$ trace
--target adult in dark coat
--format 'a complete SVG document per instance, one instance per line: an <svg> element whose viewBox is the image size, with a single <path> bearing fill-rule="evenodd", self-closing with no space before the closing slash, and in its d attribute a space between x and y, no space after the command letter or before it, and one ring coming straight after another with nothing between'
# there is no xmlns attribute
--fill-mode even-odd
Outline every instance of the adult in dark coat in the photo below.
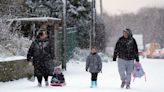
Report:
<svg viewBox="0 0 164 92"><path fill-rule="evenodd" d="M126 84L126 88L129 89L130 87L131 78L131 74L133 70L134 62L135 59L137 63L138 61L139 63L138 49L137 44L135 39L133 38L132 33L130 29L127 29L123 31L123 36L119 38L119 39L116 44L116 46L114 52L113 61L116 61L117 56L118 58L118 69L120 76L120 77L122 81L121 88L123 88Z"/></svg>
<svg viewBox="0 0 164 92"><path fill-rule="evenodd" d="M97 77L99 72L101 72L102 68L102 62L100 57L97 52L95 47L94 46L91 50L91 54L87 57L86 64L86 71L89 71L91 74L91 88L98 86L97 85Z"/></svg>
<svg viewBox="0 0 164 92"><path fill-rule="evenodd" d="M39 32L38 37L35 41L33 41L29 49L27 56L27 61L30 61L32 58L33 63L32 61L34 68L34 75L37 77L38 81L38 86L41 87L42 85L42 77L44 77L46 85L47 86L49 85L48 80L48 76L52 74L53 72L53 63L51 53L52 55L52 46L50 44L49 39L48 41L47 31L43 30Z"/></svg>

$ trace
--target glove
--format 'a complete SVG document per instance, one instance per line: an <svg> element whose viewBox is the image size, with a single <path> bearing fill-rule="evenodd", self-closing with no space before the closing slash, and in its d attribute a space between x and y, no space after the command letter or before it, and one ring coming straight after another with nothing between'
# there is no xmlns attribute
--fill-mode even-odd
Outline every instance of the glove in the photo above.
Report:
<svg viewBox="0 0 164 92"><path fill-rule="evenodd" d="M113 58L113 61L116 61L116 58Z"/></svg>
<svg viewBox="0 0 164 92"><path fill-rule="evenodd" d="M139 61L135 61L138 62L139 64Z"/></svg>
<svg viewBox="0 0 164 92"><path fill-rule="evenodd" d="M100 73L102 73L102 70L99 70Z"/></svg>
<svg viewBox="0 0 164 92"><path fill-rule="evenodd" d="M139 62L135 62L136 67L137 66L140 66L140 63Z"/></svg>
<svg viewBox="0 0 164 92"><path fill-rule="evenodd" d="M31 58L27 58L27 61L31 61Z"/></svg>

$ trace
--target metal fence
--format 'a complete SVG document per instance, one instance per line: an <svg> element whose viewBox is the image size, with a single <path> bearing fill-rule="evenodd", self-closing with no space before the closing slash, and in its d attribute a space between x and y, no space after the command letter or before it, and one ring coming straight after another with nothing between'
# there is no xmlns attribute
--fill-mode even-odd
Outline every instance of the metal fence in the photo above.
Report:
<svg viewBox="0 0 164 92"><path fill-rule="evenodd" d="M72 28L67 28L66 31L66 36L65 41L66 39L65 44L65 52L64 52L62 47L63 45L63 38L62 40L63 37L62 32L64 31L60 30L59 33L59 48L58 46L59 50L59 55L57 55L54 56L55 59L56 57L57 56L59 57L59 61L54 63L59 63L60 64L64 62L62 62L64 57L65 57L65 62L67 62L73 57L73 53L76 46L77 48L77 38L76 40L77 32L77 28L75 27L70 27ZM65 53L65 55L63 58L63 53ZM55 51L55 47L54 45L54 49ZM55 41L54 42L55 44Z"/></svg>

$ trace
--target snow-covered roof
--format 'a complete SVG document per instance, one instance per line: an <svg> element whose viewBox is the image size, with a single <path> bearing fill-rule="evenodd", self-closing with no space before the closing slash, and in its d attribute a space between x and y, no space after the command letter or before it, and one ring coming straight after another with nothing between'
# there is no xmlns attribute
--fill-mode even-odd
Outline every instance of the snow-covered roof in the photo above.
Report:
<svg viewBox="0 0 164 92"><path fill-rule="evenodd" d="M21 18L9 19L9 21L50 21L48 20L56 21L60 21L62 20L58 18L48 17L32 17L30 18Z"/></svg>

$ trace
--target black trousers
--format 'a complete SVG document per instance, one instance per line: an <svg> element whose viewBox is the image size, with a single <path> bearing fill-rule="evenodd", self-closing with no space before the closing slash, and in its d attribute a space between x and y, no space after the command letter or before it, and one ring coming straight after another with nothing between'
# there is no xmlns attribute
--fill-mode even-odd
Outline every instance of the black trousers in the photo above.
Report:
<svg viewBox="0 0 164 92"><path fill-rule="evenodd" d="M42 77L44 77L45 81L48 81L48 76L37 76L38 83L42 83Z"/></svg>
<svg viewBox="0 0 164 92"><path fill-rule="evenodd" d="M97 81L97 79L98 73L91 73L91 81Z"/></svg>

